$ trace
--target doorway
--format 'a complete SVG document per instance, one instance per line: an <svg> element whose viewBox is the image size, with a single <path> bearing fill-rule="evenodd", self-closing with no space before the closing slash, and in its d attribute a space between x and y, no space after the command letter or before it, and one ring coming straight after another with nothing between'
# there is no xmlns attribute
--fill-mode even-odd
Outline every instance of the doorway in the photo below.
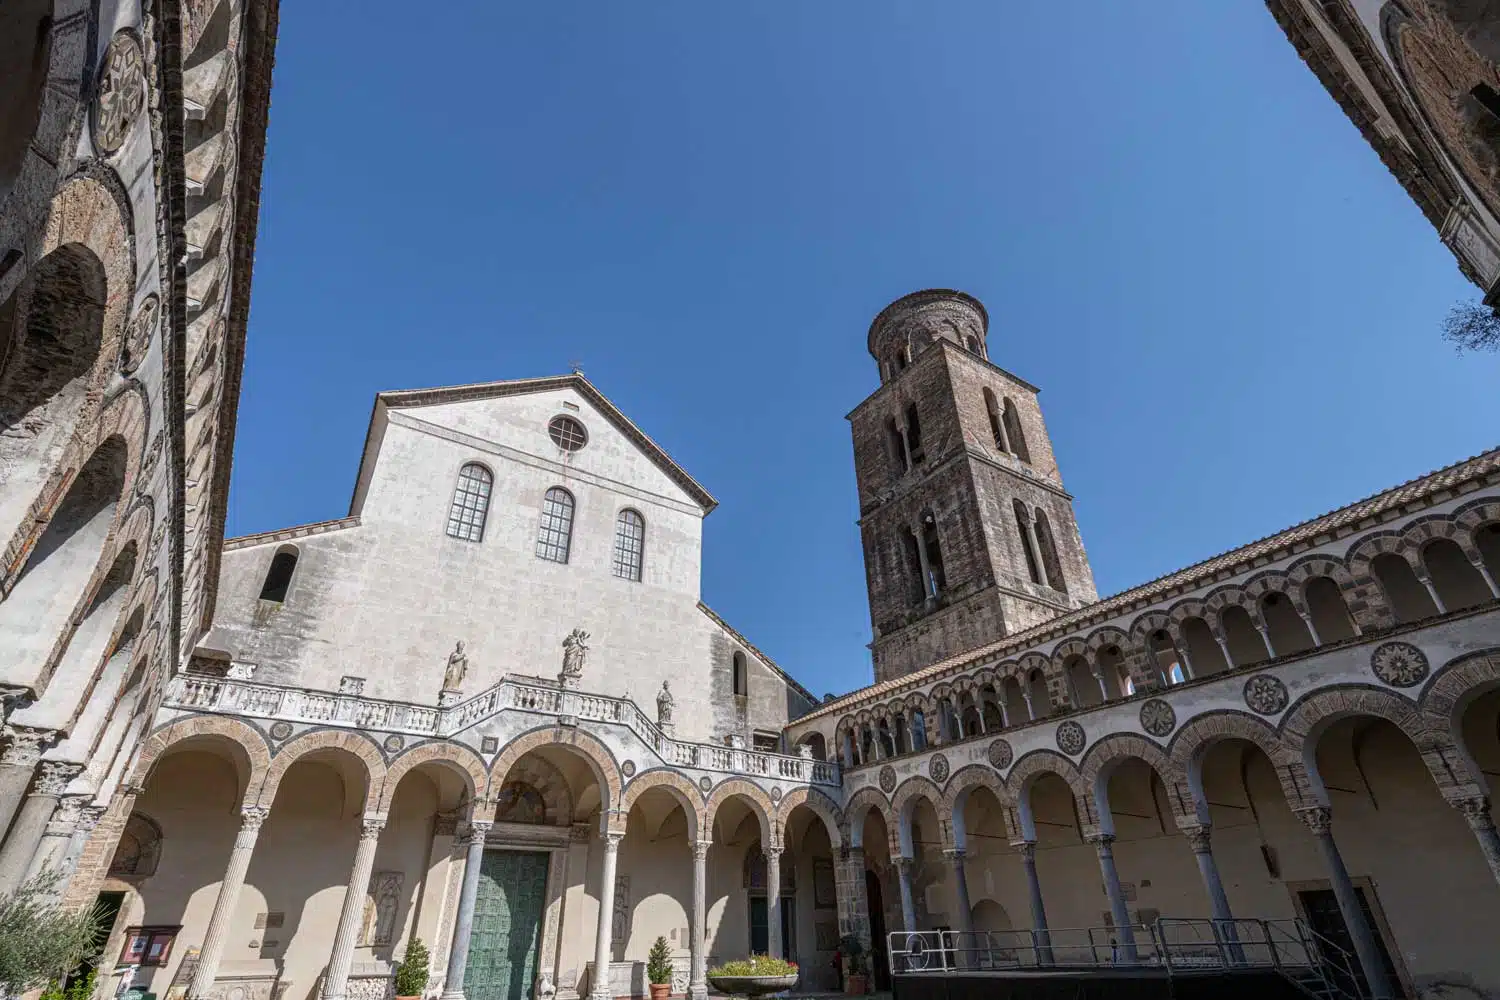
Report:
<svg viewBox="0 0 1500 1000"><path fill-rule="evenodd" d="M876 873L867 869L865 875L868 912L871 930L871 946L870 967L876 990L885 991L890 989L888 946L883 895L880 880Z"/></svg>
<svg viewBox="0 0 1500 1000"><path fill-rule="evenodd" d="M547 852L492 850L483 854L463 991L469 1000L529 1000L536 974L539 934L544 909L549 857Z"/></svg>
<svg viewBox="0 0 1500 1000"><path fill-rule="evenodd" d="M1369 988L1355 954L1353 941L1332 888L1320 888L1297 890L1298 907L1311 930L1342 950L1351 957L1355 982L1347 982L1347 975L1340 970L1335 976L1340 987L1355 996L1369 996ZM1382 921L1378 920L1366 886L1356 885L1355 890L1365 920L1371 929L1390 992L1395 996L1407 995L1394 963L1383 930Z"/></svg>

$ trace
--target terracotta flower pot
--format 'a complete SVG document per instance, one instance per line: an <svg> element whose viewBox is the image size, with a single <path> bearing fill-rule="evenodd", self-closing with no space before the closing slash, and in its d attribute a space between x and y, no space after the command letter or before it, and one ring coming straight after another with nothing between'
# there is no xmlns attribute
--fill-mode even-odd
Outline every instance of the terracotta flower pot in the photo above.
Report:
<svg viewBox="0 0 1500 1000"><path fill-rule="evenodd" d="M398 995L393 1000L421 1000L420 996L412 996L410 997Z"/></svg>
<svg viewBox="0 0 1500 1000"><path fill-rule="evenodd" d="M660 984L652 983L649 987L651 1000L668 1000L671 992L671 984Z"/></svg>

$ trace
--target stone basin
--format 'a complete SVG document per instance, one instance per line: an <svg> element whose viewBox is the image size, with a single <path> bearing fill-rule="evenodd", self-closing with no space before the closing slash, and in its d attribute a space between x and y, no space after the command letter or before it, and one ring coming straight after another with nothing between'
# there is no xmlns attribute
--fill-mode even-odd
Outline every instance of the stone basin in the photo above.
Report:
<svg viewBox="0 0 1500 1000"><path fill-rule="evenodd" d="M799 976L794 973L789 975L771 976L709 976L710 983L722 993L756 997L788 990L795 986Z"/></svg>

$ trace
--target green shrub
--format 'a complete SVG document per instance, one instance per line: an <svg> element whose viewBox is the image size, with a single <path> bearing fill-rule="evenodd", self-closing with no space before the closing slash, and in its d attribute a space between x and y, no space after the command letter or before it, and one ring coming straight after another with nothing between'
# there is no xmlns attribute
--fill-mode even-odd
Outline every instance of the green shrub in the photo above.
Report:
<svg viewBox="0 0 1500 1000"><path fill-rule="evenodd" d="M799 972L796 963L766 955L752 955L748 958L725 963L709 971L710 976L734 977L753 976L777 976L794 975Z"/></svg>
<svg viewBox="0 0 1500 1000"><path fill-rule="evenodd" d="M413 937L408 945L404 959L397 968L395 978L395 995L400 996L421 996L425 990L429 976L429 960L428 951L420 938Z"/></svg>
<svg viewBox="0 0 1500 1000"><path fill-rule="evenodd" d="M667 985L671 984L673 969L669 946L665 937L659 936L653 944L648 955L647 970L649 982L654 985Z"/></svg>
<svg viewBox="0 0 1500 1000"><path fill-rule="evenodd" d="M100 920L96 909L72 911L63 908L58 901L61 873L45 871L25 882L12 892L0 897L0 996L17 996L62 980L82 962L97 955ZM66 1000L61 987L54 984L49 992L55 991Z"/></svg>

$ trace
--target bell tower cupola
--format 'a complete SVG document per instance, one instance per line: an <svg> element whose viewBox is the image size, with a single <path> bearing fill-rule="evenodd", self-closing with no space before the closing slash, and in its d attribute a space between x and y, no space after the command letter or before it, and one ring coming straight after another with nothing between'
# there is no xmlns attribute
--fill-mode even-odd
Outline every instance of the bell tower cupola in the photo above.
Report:
<svg viewBox="0 0 1500 1000"><path fill-rule="evenodd" d="M1038 403L1038 388L990 361L988 313L976 298L954 290L926 290L907 295L883 309L870 326L867 347L879 366L881 386L850 413L877 681L899 676L1037 624L1096 599L1092 576L1075 521L1071 497L1064 489Z"/></svg>

